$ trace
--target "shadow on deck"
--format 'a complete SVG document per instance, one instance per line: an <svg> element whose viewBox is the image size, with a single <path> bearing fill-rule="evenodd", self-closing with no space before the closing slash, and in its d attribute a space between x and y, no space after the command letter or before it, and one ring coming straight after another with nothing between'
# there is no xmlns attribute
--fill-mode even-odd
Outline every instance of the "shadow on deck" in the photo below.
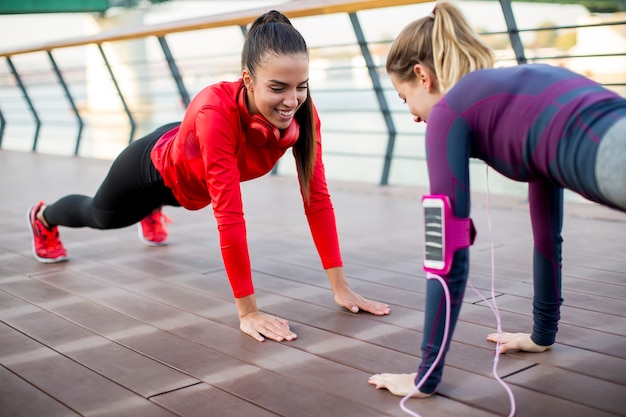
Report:
<svg viewBox="0 0 626 417"><path fill-rule="evenodd" d="M172 220L169 247L149 248L139 242L136 227L110 231L62 228L61 233L71 259L64 264L44 265L33 260L29 230L25 222L27 208L41 199L50 202L67 193L93 194L110 162L0 150L0 417L101 415L120 416L302 416L327 417L402 416L398 398L367 384L368 375L380 372L413 372L419 362L425 281L421 266L421 210L418 203L421 190L330 181L346 270L353 288L364 296L390 303L393 313L385 317L349 313L336 305L309 235L295 178L268 176L243 185L248 234L259 307L266 312L287 318L299 338L291 343L257 342L240 332L232 294L222 266L214 219L209 208L193 213L180 208L165 208ZM553 350L542 354L509 353L501 358L498 372L512 388L517 404L517 416L626 416L626 215L590 203L567 203L564 227L564 303L559 336ZM484 337L496 328L491 310L468 289L438 395L427 400L409 400L406 405L424 417L453 416L506 416L510 412L507 394L491 375L494 348ZM524 198L493 196L491 214L494 232L497 299L505 331L529 331L531 324L531 232ZM485 195L474 195L473 215L479 234L472 251L471 282L486 295L490 295L490 249Z"/></svg>

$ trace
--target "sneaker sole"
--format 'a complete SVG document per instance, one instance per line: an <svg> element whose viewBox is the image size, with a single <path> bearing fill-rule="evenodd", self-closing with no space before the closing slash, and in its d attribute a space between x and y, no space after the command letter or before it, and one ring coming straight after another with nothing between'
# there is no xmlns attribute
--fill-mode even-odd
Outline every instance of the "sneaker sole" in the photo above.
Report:
<svg viewBox="0 0 626 417"><path fill-rule="evenodd" d="M68 256L60 256L56 258L44 258L37 255L34 241L33 237L32 244L32 252L35 259L41 263L57 263L64 262L68 260ZM32 211L34 207L29 208L27 212L27 221L33 235L35 234L32 223L30 217Z"/></svg>
<svg viewBox="0 0 626 417"><path fill-rule="evenodd" d="M148 246L153 247L167 246L168 242L167 241L159 242L155 242L145 239L142 229L141 224L138 224L138 234L139 238L144 244Z"/></svg>

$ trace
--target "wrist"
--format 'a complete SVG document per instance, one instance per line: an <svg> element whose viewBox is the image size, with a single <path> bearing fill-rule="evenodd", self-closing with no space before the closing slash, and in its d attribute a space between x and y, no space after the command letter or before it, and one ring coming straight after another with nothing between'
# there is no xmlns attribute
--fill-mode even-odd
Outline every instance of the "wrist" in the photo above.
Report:
<svg viewBox="0 0 626 417"><path fill-rule="evenodd" d="M327 275L333 292L341 291L345 289L349 288L349 284L345 276L344 272L343 267L333 267L335 268L330 268L326 270Z"/></svg>
<svg viewBox="0 0 626 417"><path fill-rule="evenodd" d="M258 312L258 308L256 303L256 299L254 294L252 294L247 296L235 299L237 309L239 318L241 319L249 314Z"/></svg>

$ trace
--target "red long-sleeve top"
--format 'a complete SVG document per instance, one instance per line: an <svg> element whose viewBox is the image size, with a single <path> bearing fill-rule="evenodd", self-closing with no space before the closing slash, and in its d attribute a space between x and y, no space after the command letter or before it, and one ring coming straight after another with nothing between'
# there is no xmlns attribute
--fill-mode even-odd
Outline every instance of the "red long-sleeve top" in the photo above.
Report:
<svg viewBox="0 0 626 417"><path fill-rule="evenodd" d="M206 87L195 96L185 113L181 125L165 133L156 144L151 153L153 163L180 204L189 210L197 210L211 204L215 215L225 269L235 297L240 298L254 293L244 217L240 182L253 179L267 174L286 151L296 143L296 136L277 138L270 134L263 140L246 138L245 131L248 118L241 116L248 109L238 103L238 95L244 93L242 79L235 82L223 82ZM342 266L334 212L326 182L321 149L321 129L319 117L315 110L315 121L317 148L314 172L310 185L310 197L308 202L303 199L305 212L314 241L324 269Z"/></svg>

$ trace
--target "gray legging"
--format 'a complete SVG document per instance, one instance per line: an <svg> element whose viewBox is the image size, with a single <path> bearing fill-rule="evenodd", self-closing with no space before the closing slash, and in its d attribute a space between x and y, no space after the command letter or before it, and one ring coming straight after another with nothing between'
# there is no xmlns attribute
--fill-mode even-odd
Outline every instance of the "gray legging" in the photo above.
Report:
<svg viewBox="0 0 626 417"><path fill-rule="evenodd" d="M149 214L155 209L164 205L179 206L170 189L164 185L163 180L151 161L150 152L154 145L163 134L180 124L176 122L162 126L146 136L131 143L114 161L106 177L93 198L82 195L68 195L47 206L43 216L50 226L60 225L70 227L87 227L99 229L110 229L126 227L138 222Z"/></svg>
<svg viewBox="0 0 626 417"><path fill-rule="evenodd" d="M626 119L621 119L614 124L606 133L603 137L598 148L596 159L595 170L596 179L599 189L603 196L616 206L626 211Z"/></svg>

